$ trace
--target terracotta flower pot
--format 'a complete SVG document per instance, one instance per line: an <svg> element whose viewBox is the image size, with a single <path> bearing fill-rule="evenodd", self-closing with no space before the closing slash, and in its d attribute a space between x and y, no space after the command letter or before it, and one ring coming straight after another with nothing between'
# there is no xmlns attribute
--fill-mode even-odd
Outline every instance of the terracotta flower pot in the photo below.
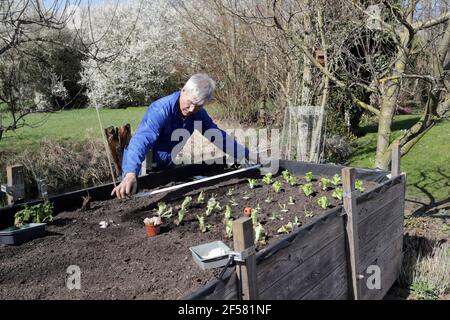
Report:
<svg viewBox="0 0 450 320"><path fill-rule="evenodd" d="M250 216L252 212L252 208L248 207L244 208L244 215L246 216Z"/></svg>
<svg viewBox="0 0 450 320"><path fill-rule="evenodd" d="M148 237L153 237L159 234L160 230L160 225L156 225L156 226L152 224L147 224L145 225L147 234Z"/></svg>

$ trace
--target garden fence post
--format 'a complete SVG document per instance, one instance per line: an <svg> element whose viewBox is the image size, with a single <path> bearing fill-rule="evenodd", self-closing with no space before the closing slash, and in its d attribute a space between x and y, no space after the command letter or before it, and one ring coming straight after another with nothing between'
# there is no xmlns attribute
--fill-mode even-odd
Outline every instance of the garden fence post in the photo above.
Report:
<svg viewBox="0 0 450 320"><path fill-rule="evenodd" d="M7 193L7 202L9 206L19 199L23 199L25 195L24 178L24 169L22 165L7 165L7 186L11 188L13 191L12 195Z"/></svg>
<svg viewBox="0 0 450 320"><path fill-rule="evenodd" d="M345 217L346 221L346 237L348 245L347 258L349 269L349 285L351 296L354 300L359 300L361 292L361 282L362 278L360 270L359 248L358 225L358 214L356 206L356 199L353 193L355 190L354 168L342 168L342 181L344 192L344 208L347 213Z"/></svg>
<svg viewBox="0 0 450 320"><path fill-rule="evenodd" d="M400 165L401 151L399 141L395 141L392 148L391 170L391 179L396 177L400 175Z"/></svg>
<svg viewBox="0 0 450 320"><path fill-rule="evenodd" d="M258 298L256 264L256 258L255 253L251 253L244 262L236 262L236 271L238 279L238 284L239 288L238 293L238 299L247 300L255 300ZM234 251L243 251L247 249L252 249L254 245L253 224L250 217L241 217L233 222L233 229Z"/></svg>

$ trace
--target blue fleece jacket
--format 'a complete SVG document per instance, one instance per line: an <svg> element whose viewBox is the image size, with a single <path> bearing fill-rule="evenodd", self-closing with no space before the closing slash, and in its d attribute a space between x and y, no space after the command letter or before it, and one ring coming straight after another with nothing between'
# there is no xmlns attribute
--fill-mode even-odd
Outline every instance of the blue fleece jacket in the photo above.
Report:
<svg viewBox="0 0 450 320"><path fill-rule="evenodd" d="M186 129L186 134L191 135L195 129L201 130L201 134L210 129L216 129L218 133L222 136L222 144L213 137L209 139L225 152L231 151L231 145L233 148L231 156L235 159L241 160L244 155L247 159L249 153L248 149L239 144L223 130L217 127L204 108L189 117L183 117L179 108L179 103L180 91L177 91L152 103L148 108L137 130L125 150L122 163L123 177L129 172L135 172L138 176L141 169L141 164L149 150L153 148L153 163L156 163L157 170L173 166L171 154L174 147L179 151L186 141L185 137L178 135L178 140L172 142L172 133L177 129ZM210 134L213 131L208 131L208 136L214 136Z"/></svg>

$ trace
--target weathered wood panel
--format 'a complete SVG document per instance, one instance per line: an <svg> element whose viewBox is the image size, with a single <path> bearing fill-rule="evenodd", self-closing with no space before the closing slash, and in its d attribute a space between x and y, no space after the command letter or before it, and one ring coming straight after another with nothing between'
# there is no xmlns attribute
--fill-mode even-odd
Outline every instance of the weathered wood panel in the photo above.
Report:
<svg viewBox="0 0 450 320"><path fill-rule="evenodd" d="M370 289L367 284L367 282L371 282L367 274L363 284L361 295L364 300L377 300L382 299L398 277L401 266L402 256L403 234L387 246L387 249L380 255L372 258L368 264L364 266L365 271L371 265L380 267L381 283L381 289Z"/></svg>
<svg viewBox="0 0 450 320"><path fill-rule="evenodd" d="M257 266L258 278L258 285L260 296L268 289L283 278L284 276L303 264L311 257L323 249L336 242L338 238L342 238L344 234L344 230L343 217L337 215L325 220L318 220L310 230L306 229L299 230L298 234L294 241L287 247L282 249L275 253L268 259L260 262ZM344 241L341 241L343 246Z"/></svg>
<svg viewBox="0 0 450 320"><path fill-rule="evenodd" d="M341 235L308 259L292 264L293 268L286 272L283 272L283 277L275 282L272 286L267 288L263 291L260 290L260 299L288 299L295 300L301 297L315 285L331 273L346 261L345 235ZM295 253L292 251L284 258L292 259ZM264 273L264 269L257 272Z"/></svg>
<svg viewBox="0 0 450 320"><path fill-rule="evenodd" d="M326 277L320 281L301 297L300 296L300 300L343 300L348 299L349 294L348 289L348 276L347 263L345 262L339 266L331 273Z"/></svg>

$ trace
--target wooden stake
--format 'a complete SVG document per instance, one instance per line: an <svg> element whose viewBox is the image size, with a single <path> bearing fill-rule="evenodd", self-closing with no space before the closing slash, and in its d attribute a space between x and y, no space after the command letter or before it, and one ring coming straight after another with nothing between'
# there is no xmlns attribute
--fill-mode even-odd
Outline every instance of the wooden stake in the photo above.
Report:
<svg viewBox="0 0 450 320"><path fill-rule="evenodd" d="M13 195L7 195L7 203L10 205L16 201L25 197L24 178L24 170L22 165L8 165L7 168L7 185L13 189Z"/></svg>
<svg viewBox="0 0 450 320"><path fill-rule="evenodd" d="M256 257L253 252L244 262L236 262L236 269L239 285L239 296L244 300L256 300L258 296L256 266ZM250 217L241 217L233 222L233 228L234 250L237 251L243 251L254 246L253 224Z"/></svg>
<svg viewBox="0 0 450 320"><path fill-rule="evenodd" d="M355 181L354 176L354 168L344 168L342 171L342 180L344 192L344 207L347 214L346 217L346 235L348 243L348 251L347 256L349 264L349 284L351 295L354 300L359 300L361 291L361 276L360 269L359 248L358 225L356 202L356 198L352 194L355 190L354 185Z"/></svg>
<svg viewBox="0 0 450 320"><path fill-rule="evenodd" d="M393 178L399 176L401 172L400 169L400 165L401 151L399 143L399 141L398 140L393 143L392 151L391 168L391 178Z"/></svg>

